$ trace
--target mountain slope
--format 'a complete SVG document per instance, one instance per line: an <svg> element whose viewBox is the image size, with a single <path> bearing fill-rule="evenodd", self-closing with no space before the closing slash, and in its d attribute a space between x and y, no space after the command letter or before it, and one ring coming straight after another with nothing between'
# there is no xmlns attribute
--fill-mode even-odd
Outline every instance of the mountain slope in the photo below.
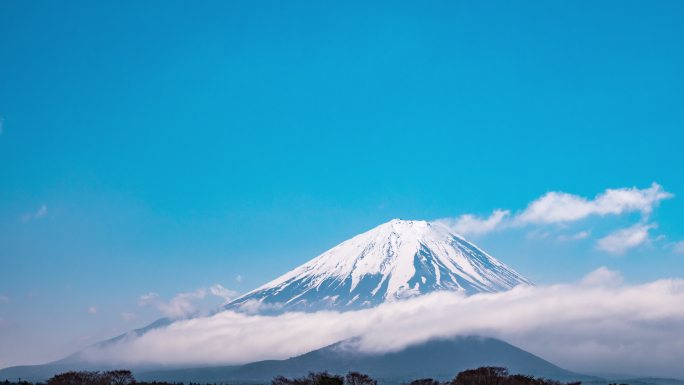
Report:
<svg viewBox="0 0 684 385"><path fill-rule="evenodd" d="M481 366L505 366L513 373L520 373L562 380L589 379L590 377L570 372L554 365L530 353L497 339L477 337L460 337L446 340L435 340L406 348L400 351L380 354L361 353L352 348L353 341L345 341L289 359L256 362L238 367L215 367L141 373L137 376L144 379L159 379L177 381L221 382L242 383L268 383L276 374L291 377L305 376L309 371L327 371L338 374L344 374L350 371L358 371L368 374L384 383L400 383L419 378L430 377L442 380L451 379L460 371Z"/></svg>
<svg viewBox="0 0 684 385"><path fill-rule="evenodd" d="M45 364L16 366L0 369L0 381L5 380L14 380L23 379L32 382L37 382L44 381L56 374L69 371L90 370L107 370L120 369L121 367L115 364L93 363L88 361L83 355L84 351L80 351L62 359ZM169 325L174 321L168 318L161 318L143 328L136 329L129 332L107 340L91 345L95 347L99 346L106 347L132 335L139 336L144 334L151 330L164 327Z"/></svg>
<svg viewBox="0 0 684 385"><path fill-rule="evenodd" d="M528 280L515 271L440 223L436 222L401 220L396 219L354 237L336 246L301 266L229 303L225 308L234 309L255 307L269 309L293 309L316 310L326 308L342 309L373 306L386 301L393 301L438 290L454 290L469 294L507 290L519 284L529 284Z"/></svg>

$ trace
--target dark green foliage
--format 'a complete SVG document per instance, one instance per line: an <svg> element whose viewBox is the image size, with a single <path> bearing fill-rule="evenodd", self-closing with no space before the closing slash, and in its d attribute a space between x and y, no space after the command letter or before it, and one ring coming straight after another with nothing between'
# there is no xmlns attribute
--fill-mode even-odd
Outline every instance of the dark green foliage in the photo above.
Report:
<svg viewBox="0 0 684 385"><path fill-rule="evenodd" d="M349 371L345 377L345 385L377 385L377 381L373 379L368 375L357 372L353 372Z"/></svg>
<svg viewBox="0 0 684 385"><path fill-rule="evenodd" d="M581 385L581 382L574 382L565 384L557 381L519 374L509 375L507 368L495 367L481 367L479 368L462 371L451 381L441 383L435 379L427 378L413 380L407 385ZM38 385L182 385L184 383L154 382L136 382L130 370L116 370L107 372L89 371L72 371L59 374L54 376L48 380L47 384L34 384ZM307 376L299 378L289 378L282 376L273 377L270 385L377 385L377 381L365 374L357 372L349 372L344 377L326 372L310 372ZM0 385L34 385L26 381L11 382L5 379ZM203 385L191 382L187 385Z"/></svg>
<svg viewBox="0 0 684 385"><path fill-rule="evenodd" d="M107 378L101 372L82 371L80 372L72 371L67 372L56 375L49 379L47 383L49 385L110 385Z"/></svg>
<svg viewBox="0 0 684 385"><path fill-rule="evenodd" d="M337 375L333 375L326 372L310 372L308 376L299 378L290 379L282 376L278 376L273 379L271 383L273 385L344 385L344 377Z"/></svg>
<svg viewBox="0 0 684 385"><path fill-rule="evenodd" d="M115 370L113 371L109 371L104 374L108 381L110 385L130 385L136 382L130 370Z"/></svg>
<svg viewBox="0 0 684 385"><path fill-rule="evenodd" d="M480 368L463 371L459 373L450 385L564 385L564 384L558 381L548 379L538 378L521 374L509 375L508 369L499 367L480 367ZM581 382L573 382L566 385L581 385Z"/></svg>
<svg viewBox="0 0 684 385"><path fill-rule="evenodd" d="M504 385L508 379L508 371L506 368L494 367L482 367L475 369L467 370L460 372L452 382L452 385Z"/></svg>
<svg viewBox="0 0 684 385"><path fill-rule="evenodd" d="M135 385L183 385L181 384L173 384L165 382L136 382L130 370L115 370L111 371L101 372L81 371L79 372L73 371L62 373L54 376L48 380L47 385Z"/></svg>
<svg viewBox="0 0 684 385"><path fill-rule="evenodd" d="M72 371L56 375L48 380L47 385L130 385L135 383L135 380L130 370L113 370L115 371L99 372L82 371L80 372Z"/></svg>

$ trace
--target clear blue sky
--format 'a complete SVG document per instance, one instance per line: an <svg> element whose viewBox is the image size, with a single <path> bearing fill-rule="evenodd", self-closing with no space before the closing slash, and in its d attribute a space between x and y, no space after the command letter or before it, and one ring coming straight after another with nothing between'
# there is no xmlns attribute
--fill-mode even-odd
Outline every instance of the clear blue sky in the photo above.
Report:
<svg viewBox="0 0 684 385"><path fill-rule="evenodd" d="M450 1L378 3L356 2L207 1L203 2L107 2L1 1L0 6L0 343L18 359L50 359L70 349L146 323L160 315L137 305L139 295L154 292L165 298L216 283L241 292L257 286L351 236L393 218L432 219L471 213L486 216L496 207L518 211L547 191L563 191L590 198L608 188L661 186L676 197L662 202L651 218L653 242L619 257L599 252L590 241L558 244L522 230L482 237L476 243L539 283L575 280L600 265L618 269L632 282L684 273L684 258L668 245L684 239L684 22L684 1L614 1L534 1L524 2ZM615 228L635 223L634 216L613 217ZM41 357L23 351L41 343L48 345ZM602 224L585 224L599 238Z"/></svg>

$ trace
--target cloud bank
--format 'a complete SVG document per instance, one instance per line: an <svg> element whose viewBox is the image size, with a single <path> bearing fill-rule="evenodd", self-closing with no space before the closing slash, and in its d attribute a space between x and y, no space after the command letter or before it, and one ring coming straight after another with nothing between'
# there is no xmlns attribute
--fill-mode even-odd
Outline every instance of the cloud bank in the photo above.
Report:
<svg viewBox="0 0 684 385"><path fill-rule="evenodd" d="M403 301L385 304L375 308L348 312L287 313L276 316L255 315L226 311L210 316L178 321L165 328L155 330L137 338L132 336L106 348L89 350L86 354L90 360L123 363L198 364L202 365L240 363L266 359L281 359L304 353L350 337L360 337L358 348L364 351L377 352L392 351L433 338L463 335L483 335L501 338L568 369L584 372L627 372L651 375L684 377L684 369L678 364L684 349L684 279L666 279L638 285L625 285L618 273L602 268L591 273L578 283L536 287L518 287L505 293L481 294L467 297L451 292L439 292Z"/></svg>

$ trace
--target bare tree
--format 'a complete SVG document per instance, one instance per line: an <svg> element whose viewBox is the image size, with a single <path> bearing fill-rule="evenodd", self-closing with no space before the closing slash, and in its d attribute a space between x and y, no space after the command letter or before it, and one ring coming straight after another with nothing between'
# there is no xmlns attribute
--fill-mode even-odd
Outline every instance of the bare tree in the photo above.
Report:
<svg viewBox="0 0 684 385"><path fill-rule="evenodd" d="M373 379L369 376L358 372L349 371L345 377L346 381L346 385L377 385L377 381Z"/></svg>

